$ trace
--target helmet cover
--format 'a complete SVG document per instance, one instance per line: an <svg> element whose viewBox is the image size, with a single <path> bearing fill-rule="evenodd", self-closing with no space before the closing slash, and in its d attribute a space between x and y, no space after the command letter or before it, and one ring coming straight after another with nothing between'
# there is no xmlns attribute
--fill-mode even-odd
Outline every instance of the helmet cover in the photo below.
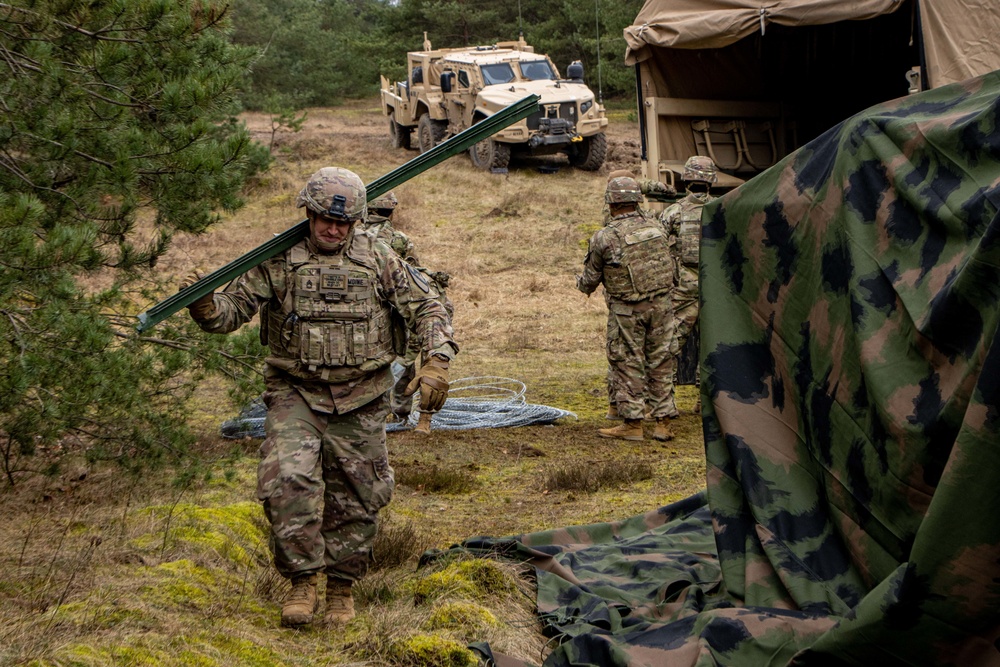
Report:
<svg viewBox="0 0 1000 667"><path fill-rule="evenodd" d="M710 157L703 156L693 156L688 158L685 163L682 175L682 179L686 181L701 181L712 184L717 182L718 179L716 166Z"/></svg>
<svg viewBox="0 0 1000 667"><path fill-rule="evenodd" d="M361 179L352 171L337 167L324 167L312 175L296 199L296 207L306 207L310 210L325 217L342 220L355 221L363 217L366 212L366 187Z"/></svg>
<svg viewBox="0 0 1000 667"><path fill-rule="evenodd" d="M373 209L394 210L398 205L398 200L392 191L389 191L372 200L368 204L369 208Z"/></svg>
<svg viewBox="0 0 1000 667"><path fill-rule="evenodd" d="M615 204L638 203L643 199L638 182L633 178L626 176L618 176L610 180L607 185L605 196L605 201L609 204Z"/></svg>

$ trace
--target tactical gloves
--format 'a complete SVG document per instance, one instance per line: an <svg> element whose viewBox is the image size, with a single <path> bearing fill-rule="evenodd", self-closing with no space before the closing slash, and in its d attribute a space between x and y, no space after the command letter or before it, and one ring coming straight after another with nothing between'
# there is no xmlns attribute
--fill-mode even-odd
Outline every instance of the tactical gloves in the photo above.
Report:
<svg viewBox="0 0 1000 667"><path fill-rule="evenodd" d="M441 409L447 397L449 388L448 375L448 367L449 363L447 359L435 355L422 365L414 379L410 382L406 389L406 394L413 394L419 387L421 394L419 409L422 412L434 413Z"/></svg>
<svg viewBox="0 0 1000 667"><path fill-rule="evenodd" d="M214 317L216 313L216 309L214 303L214 292L210 292L188 305L189 312L193 320L200 323L207 321ZM189 287L201 279L201 276L196 272L192 272L187 275L181 284L181 290Z"/></svg>

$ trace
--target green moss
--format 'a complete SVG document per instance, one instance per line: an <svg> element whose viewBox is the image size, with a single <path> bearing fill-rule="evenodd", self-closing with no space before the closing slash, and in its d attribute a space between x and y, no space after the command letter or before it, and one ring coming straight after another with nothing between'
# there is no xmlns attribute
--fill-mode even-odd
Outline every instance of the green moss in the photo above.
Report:
<svg viewBox="0 0 1000 667"><path fill-rule="evenodd" d="M145 599L172 607L192 607L200 609L204 608L219 598L218 592L222 584L228 583L224 576L212 572L186 559L161 564L148 570L155 580L152 584L143 586L140 590Z"/></svg>
<svg viewBox="0 0 1000 667"><path fill-rule="evenodd" d="M148 627L151 623L151 619L140 610L123 607L116 604L103 604L85 600L63 604L59 607L54 616L55 621L69 623L81 629L89 630L112 629L119 629L125 626L140 628Z"/></svg>
<svg viewBox="0 0 1000 667"><path fill-rule="evenodd" d="M185 650L177 654L177 659L180 664L193 667L219 667L220 664L226 664L216 660L189 650Z"/></svg>
<svg viewBox="0 0 1000 667"><path fill-rule="evenodd" d="M408 584L416 604L421 604L448 595L478 599L484 599L507 595L517 590L515 584L508 574L504 572L496 562L484 558L453 563L441 570Z"/></svg>
<svg viewBox="0 0 1000 667"><path fill-rule="evenodd" d="M238 665L248 667L280 667L285 664L281 660L280 656L271 650L254 642L232 634L219 632L213 633L206 633L180 638L179 643L184 647L184 652L203 661L196 663L182 660L180 664L219 665Z"/></svg>
<svg viewBox="0 0 1000 667"><path fill-rule="evenodd" d="M168 546L176 547L182 545L200 554L216 554L238 569L244 569L253 563L255 555L266 554L266 521L259 503L245 502L221 507L202 507L191 504L180 504L176 506L157 506L146 508L142 512L165 518L170 517L167 539ZM150 549L161 546L164 542L162 532L136 537L131 543L135 548Z"/></svg>
<svg viewBox="0 0 1000 667"><path fill-rule="evenodd" d="M415 635L394 643L389 651L393 663L402 667L476 667L479 663L478 659L472 651L456 641L435 635Z"/></svg>
<svg viewBox="0 0 1000 667"><path fill-rule="evenodd" d="M449 629L455 629L467 632L498 625L496 617L486 608L474 603L462 601L444 603L435 609L424 624L424 628L428 630Z"/></svg>
<svg viewBox="0 0 1000 667"><path fill-rule="evenodd" d="M169 664L170 657L167 653L142 647L124 646L103 647L86 644L68 645L53 656L53 664L62 665L69 667L83 667L111 665L118 667L148 667L152 665L160 665Z"/></svg>

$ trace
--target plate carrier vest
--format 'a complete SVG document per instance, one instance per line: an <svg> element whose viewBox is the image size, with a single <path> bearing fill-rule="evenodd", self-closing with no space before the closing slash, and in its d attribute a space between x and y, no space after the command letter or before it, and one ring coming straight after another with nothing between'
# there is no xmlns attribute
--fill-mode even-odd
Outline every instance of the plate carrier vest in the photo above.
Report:
<svg viewBox="0 0 1000 667"><path fill-rule="evenodd" d="M603 280L605 288L610 296L625 300L641 300L673 287L675 283L673 264L669 261L670 255L669 240L664 228L657 220L648 218L640 213L632 213L612 220L606 229L618 237L621 256L619 265L605 264L603 271Z"/></svg>
<svg viewBox="0 0 1000 667"><path fill-rule="evenodd" d="M377 271L371 248L372 241L365 233L356 233L347 252L327 256L311 254L304 243L289 248L285 258L286 294L280 311L267 306L266 333L262 331L262 338L275 356L298 360L312 371L321 366L359 366L366 361L394 356L390 308L384 299L379 297Z"/></svg>

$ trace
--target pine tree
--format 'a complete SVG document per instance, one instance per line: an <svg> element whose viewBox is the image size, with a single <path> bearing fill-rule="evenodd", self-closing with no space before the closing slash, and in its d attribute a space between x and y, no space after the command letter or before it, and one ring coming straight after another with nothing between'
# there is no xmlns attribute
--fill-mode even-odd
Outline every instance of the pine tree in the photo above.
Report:
<svg viewBox="0 0 1000 667"><path fill-rule="evenodd" d="M216 368L225 367L225 358L179 338L183 332L164 326L155 344L134 335L132 314L149 304L157 286L151 268L177 231L200 233L219 220L220 212L238 209L243 183L267 164L266 150L252 143L247 129L235 120L235 102L256 51L229 43L225 4L204 0L42 0L0 5L0 211L0 449L0 467L11 485L27 472L39 472L58 463L61 451L82 451L91 459L113 459L135 466L163 460L182 452L190 437L184 427L183 403L191 389L191 345ZM246 340L235 339L248 354L255 352Z"/></svg>

